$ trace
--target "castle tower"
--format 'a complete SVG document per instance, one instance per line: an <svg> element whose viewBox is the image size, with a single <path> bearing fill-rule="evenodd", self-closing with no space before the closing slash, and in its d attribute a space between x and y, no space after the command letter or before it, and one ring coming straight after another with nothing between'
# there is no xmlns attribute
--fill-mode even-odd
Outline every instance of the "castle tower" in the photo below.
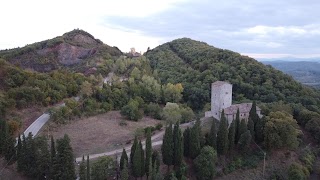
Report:
<svg viewBox="0 0 320 180"><path fill-rule="evenodd" d="M232 84L222 81L217 81L211 84L211 116L212 116L218 120L220 120L221 113L222 109L224 109L231 106L232 104Z"/></svg>

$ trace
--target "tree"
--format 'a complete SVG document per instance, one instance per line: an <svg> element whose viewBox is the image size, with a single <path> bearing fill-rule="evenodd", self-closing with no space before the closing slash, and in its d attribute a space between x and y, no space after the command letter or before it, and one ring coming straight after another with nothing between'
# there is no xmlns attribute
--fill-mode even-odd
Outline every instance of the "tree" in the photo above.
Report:
<svg viewBox="0 0 320 180"><path fill-rule="evenodd" d="M246 131L248 132L246 132L242 134L241 134L238 144L239 149L243 152L246 152L248 150L251 140L252 139L251 134L249 130Z"/></svg>
<svg viewBox="0 0 320 180"><path fill-rule="evenodd" d="M216 122L214 118L212 119L212 123L208 137L208 145L214 148L214 149L218 148L216 147L217 143L217 137Z"/></svg>
<svg viewBox="0 0 320 180"><path fill-rule="evenodd" d="M87 81L84 81L81 86L80 93L83 97L87 97L91 96L93 92L92 88L92 84Z"/></svg>
<svg viewBox="0 0 320 180"><path fill-rule="evenodd" d="M196 158L194 161L194 163L197 175L197 179L202 180L206 180L213 179L213 178L215 175L215 164L217 160L217 154L215 150L210 146L205 146L201 151L201 153Z"/></svg>
<svg viewBox="0 0 320 180"><path fill-rule="evenodd" d="M135 178L143 176L142 175L142 171L141 166L142 168L142 161L141 163L142 157L142 150L140 147L141 140L138 145L137 145L135 149L133 158L132 173Z"/></svg>
<svg viewBox="0 0 320 180"><path fill-rule="evenodd" d="M151 173L150 169L149 168L152 158L152 149L151 134L151 129L149 128L147 128L146 143L146 150L145 148L146 154L145 163L145 167L147 178L148 180L148 178Z"/></svg>
<svg viewBox="0 0 320 180"><path fill-rule="evenodd" d="M167 85L163 87L164 95L165 102L177 102L177 103L181 100L182 96L183 88L181 83L175 84L176 85L169 83Z"/></svg>
<svg viewBox="0 0 320 180"><path fill-rule="evenodd" d="M248 118L247 129L250 131L252 139L254 139L255 136L254 123L253 119L250 117Z"/></svg>
<svg viewBox="0 0 320 180"><path fill-rule="evenodd" d="M89 161L89 155L87 155L87 168L86 166L87 171L86 176L87 180L90 180L91 179L91 175L90 162L89 163L90 159Z"/></svg>
<svg viewBox="0 0 320 180"><path fill-rule="evenodd" d="M122 154L120 160L120 170L123 170L125 164L128 165L128 158L125 148L123 148Z"/></svg>
<svg viewBox="0 0 320 180"><path fill-rule="evenodd" d="M240 114L239 107L237 110L235 122L235 130L236 128L235 135L235 144L237 144L240 138L240 134L241 136L240 131Z"/></svg>
<svg viewBox="0 0 320 180"><path fill-rule="evenodd" d="M234 145L235 141L235 121L232 121L232 122L229 128L228 137L229 146L228 147L229 151L232 151L234 147L235 143Z"/></svg>
<svg viewBox="0 0 320 180"><path fill-rule="evenodd" d="M145 170L146 172L145 167L145 155L141 141L139 142L139 146L141 150L141 161L140 159L141 163L141 172L140 177L143 177L145 174Z"/></svg>
<svg viewBox="0 0 320 180"><path fill-rule="evenodd" d="M131 165L133 165L133 159L135 152L136 148L138 145L138 140L136 135L135 138L131 148L130 159Z"/></svg>
<svg viewBox="0 0 320 180"><path fill-rule="evenodd" d="M108 156L104 157L100 157L97 161L92 164L91 173L91 178L94 180L105 180L108 176L113 170L114 166L114 162L112 158Z"/></svg>
<svg viewBox="0 0 320 180"><path fill-rule="evenodd" d="M169 126L166 127L165 133L163 139L163 143L161 147L162 156L163 160L163 163L167 165L169 170L169 166L172 165L173 165L173 142L172 127L172 123L169 123Z"/></svg>
<svg viewBox="0 0 320 180"><path fill-rule="evenodd" d="M85 163L84 154L82 160L83 161L81 161L79 169L79 174L80 180L86 180L86 167Z"/></svg>
<svg viewBox="0 0 320 180"><path fill-rule="evenodd" d="M306 173L304 172L308 172L308 170L300 164L294 162L294 163L291 164L288 170L288 179L291 180L304 180L309 178L309 175Z"/></svg>
<svg viewBox="0 0 320 180"><path fill-rule="evenodd" d="M258 116L256 112L257 111L256 108L256 101L253 101L252 106L249 113L249 118L251 118L253 122L254 126L257 122ZM252 136L253 138L253 134L251 134Z"/></svg>
<svg viewBox="0 0 320 180"><path fill-rule="evenodd" d="M190 147L189 152L189 157L193 158L193 159L197 157L199 154L201 149L199 133L199 129L195 124L195 127L194 125L190 131L190 140L189 149Z"/></svg>
<svg viewBox="0 0 320 180"><path fill-rule="evenodd" d="M179 167L182 162L183 154L183 139L181 130L179 126L179 122L176 122L175 127L174 125L173 138L174 153L173 151L174 162L173 163L175 167Z"/></svg>
<svg viewBox="0 0 320 180"><path fill-rule="evenodd" d="M264 138L265 144L268 149L280 148L285 147L293 149L297 147L299 143L297 137L299 133L297 122L293 118L290 114L284 112L280 112L279 111L275 112L271 112L266 118L266 122L264 130Z"/></svg>
<svg viewBox="0 0 320 180"><path fill-rule="evenodd" d="M18 137L17 150L17 169L18 171L22 171L23 169L24 164L23 163L23 154L24 154L21 140L21 136L20 133Z"/></svg>
<svg viewBox="0 0 320 180"><path fill-rule="evenodd" d="M191 140L190 135L190 129L188 126L187 128L184 132L183 134L184 146L183 144L184 148L184 155L185 157L189 157L190 153L189 151L190 147L190 138Z"/></svg>
<svg viewBox="0 0 320 180"><path fill-rule="evenodd" d="M55 165L56 151L55 142L53 136L51 136L51 140L50 151L50 178L53 179L54 163Z"/></svg>
<svg viewBox="0 0 320 180"><path fill-rule="evenodd" d="M121 179L122 180L128 180L129 178L129 173L127 163L127 161L124 161L123 168L121 171L120 175Z"/></svg>
<svg viewBox="0 0 320 180"><path fill-rule="evenodd" d="M242 119L240 124L239 133L240 136L244 133L246 133L248 129L247 128L246 120L244 119ZM238 138L240 139L240 137Z"/></svg>
<svg viewBox="0 0 320 180"><path fill-rule="evenodd" d="M169 123L175 123L176 121L180 121L182 116L181 117L181 113L180 108L178 104L174 103L167 102L165 107L163 109L163 118Z"/></svg>
<svg viewBox="0 0 320 180"><path fill-rule="evenodd" d="M259 118L258 117L257 122L255 126L255 140L258 144L259 143L263 142L264 138L264 132L265 120L265 116L261 118Z"/></svg>
<svg viewBox="0 0 320 180"><path fill-rule="evenodd" d="M227 121L224 114L224 110L222 110L220 121L219 129L217 135L217 150L218 154L223 155L225 155L228 149L228 126Z"/></svg>
<svg viewBox="0 0 320 180"><path fill-rule="evenodd" d="M121 110L121 115L125 116L129 119L132 120L137 121L142 118L142 114L139 110L139 102L133 99L131 99L128 103L128 104L122 107Z"/></svg>
<svg viewBox="0 0 320 180"><path fill-rule="evenodd" d="M62 138L57 140L57 152L55 165L56 167L54 173L54 179L74 179L76 178L75 171L74 163L73 152L68 135L64 135L64 137Z"/></svg>

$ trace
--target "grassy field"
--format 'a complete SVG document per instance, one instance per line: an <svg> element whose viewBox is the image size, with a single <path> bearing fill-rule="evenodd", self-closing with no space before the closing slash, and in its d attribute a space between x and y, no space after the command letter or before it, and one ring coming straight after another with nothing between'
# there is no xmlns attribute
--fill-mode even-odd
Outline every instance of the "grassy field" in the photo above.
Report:
<svg viewBox="0 0 320 180"><path fill-rule="evenodd" d="M74 121L68 124L59 126L52 124L50 124L41 130L40 135L53 135L55 139L60 138L64 136L64 134L68 134L71 140L71 144L75 155L77 157L82 155L106 152L107 151L112 150L123 147L128 141L134 139L134 132L139 128L143 128L149 126L154 126L161 121L145 117L137 122L131 121L126 121L127 125L125 126L120 126L119 122L125 119L120 115L119 111L113 111L92 117L84 118Z"/></svg>

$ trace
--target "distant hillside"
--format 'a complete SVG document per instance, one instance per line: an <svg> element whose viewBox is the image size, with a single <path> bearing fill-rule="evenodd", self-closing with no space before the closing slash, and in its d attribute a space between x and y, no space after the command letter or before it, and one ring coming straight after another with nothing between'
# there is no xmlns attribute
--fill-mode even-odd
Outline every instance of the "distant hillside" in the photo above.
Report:
<svg viewBox="0 0 320 180"><path fill-rule="evenodd" d="M320 64L319 62L305 61L263 61L264 64L268 64L273 66L273 67L286 73L290 75L295 79L300 82L306 85L312 86L318 88L320 88Z"/></svg>
<svg viewBox="0 0 320 180"><path fill-rule="evenodd" d="M13 64L20 66L20 67L30 69L41 72L48 72L57 69L66 68L81 72L86 72L91 68L96 67L97 64L102 63L103 60L110 59L122 55L122 52L116 47L111 47L96 39L90 34L82 30L74 30L64 34L55 38L31 44L21 48L16 48L8 50L4 50L0 51L0 58L6 59L8 61Z"/></svg>
<svg viewBox="0 0 320 180"><path fill-rule="evenodd" d="M290 103L300 103L311 109L320 105L320 93L297 82L290 76L283 73L270 66L267 66L247 56L242 56L238 53L227 50L219 49L202 42L196 41L186 38L181 38L161 45L147 52L146 55L149 58L151 66L163 83L171 82L175 83L182 82L184 88L183 95L184 99L189 105L195 109L201 109L204 105L210 101L210 84L215 81L220 80L228 81L233 84L233 96L235 101L257 100L263 102L273 102L281 100Z"/></svg>

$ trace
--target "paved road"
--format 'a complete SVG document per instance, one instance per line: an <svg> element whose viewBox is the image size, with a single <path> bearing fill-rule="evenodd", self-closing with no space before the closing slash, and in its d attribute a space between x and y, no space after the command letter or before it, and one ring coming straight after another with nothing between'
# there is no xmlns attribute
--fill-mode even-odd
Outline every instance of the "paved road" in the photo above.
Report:
<svg viewBox="0 0 320 180"><path fill-rule="evenodd" d="M24 131L24 135L27 136L30 132L34 135L32 136L36 136L39 131L46 123L50 118L50 115L47 113L42 114L37 120L36 120Z"/></svg>

